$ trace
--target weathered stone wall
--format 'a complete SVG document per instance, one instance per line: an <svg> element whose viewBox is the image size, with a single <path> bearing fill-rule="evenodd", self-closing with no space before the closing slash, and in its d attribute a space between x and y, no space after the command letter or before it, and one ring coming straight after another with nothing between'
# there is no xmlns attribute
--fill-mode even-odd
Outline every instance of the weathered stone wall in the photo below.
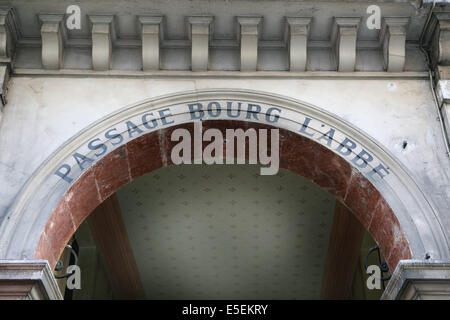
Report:
<svg viewBox="0 0 450 320"><path fill-rule="evenodd" d="M157 79L112 77L108 78L88 77L12 77L9 87L8 103L0 129L0 180L2 184L0 203L0 218L3 223L8 222L8 213L19 191L39 166L62 144L96 121L128 105L150 98L182 92L203 89L255 90L300 100L323 109L350 123L359 130L364 132L395 157L408 170L436 214L432 219L437 219L443 230L450 230L450 218L447 214L450 210L450 163L447 158L428 79L328 79L244 78L231 77L213 78L193 77ZM415 221L420 225L423 221Z"/></svg>

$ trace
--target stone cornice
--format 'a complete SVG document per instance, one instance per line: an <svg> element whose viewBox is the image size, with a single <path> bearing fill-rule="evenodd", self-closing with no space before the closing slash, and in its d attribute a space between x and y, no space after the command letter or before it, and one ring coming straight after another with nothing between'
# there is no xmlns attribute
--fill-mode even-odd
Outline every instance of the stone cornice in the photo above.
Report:
<svg viewBox="0 0 450 320"><path fill-rule="evenodd" d="M307 46L308 40L309 28L312 18L310 17L286 17L286 21L285 42L289 44L289 59L290 71L303 71L306 69L307 55Z"/></svg>
<svg viewBox="0 0 450 320"><path fill-rule="evenodd" d="M40 300L44 299L55 300L62 300L63 298L60 291L49 265L47 261L41 260L0 260L0 280L2 283L2 291L0 295L10 299L19 299ZM9 291L9 285L11 286Z"/></svg>
<svg viewBox="0 0 450 320"><path fill-rule="evenodd" d="M428 27L424 34L423 44L427 47L430 53L431 62L433 66L440 65L446 66L450 65L450 12L434 12L431 17Z"/></svg>
<svg viewBox="0 0 450 320"><path fill-rule="evenodd" d="M323 19L316 20L312 11L304 16L280 16L282 26L275 36L273 21L265 20L262 14L249 14L226 16L229 22L225 33L222 12L216 10L207 16L182 14L183 24L165 16L171 12L148 10L142 12L162 12L157 15L146 15L131 11L124 21L123 14L115 16L114 5L106 15L100 9L92 13L86 9L82 12L83 30L67 30L64 13L43 11L49 14L38 14L41 28L41 35L23 36L18 18L12 8L0 9L0 62L9 62L13 56L12 49L17 46L20 50L19 58L30 56L26 51L42 46L40 61L30 59L23 63L18 59L18 64L12 66L20 68L33 64L33 68L54 69L92 69L99 72L117 68L112 61L123 63L118 69L123 70L128 66L133 66L130 71L138 69L145 71L170 70L191 70L196 72L230 70L249 72L260 70L293 72L314 71L327 71L352 72L356 70L400 72L407 66L406 71L426 70L426 66L420 58L421 52L414 42L407 43L406 39L416 41L410 37L411 30L420 29L413 13L400 17L382 16L382 29L358 32L358 28L365 28L365 11L350 17L330 17L325 28ZM433 47L442 64L450 63L450 54L445 45L448 12L439 12L434 15L426 39L440 34L439 46ZM135 52L126 59L124 51L120 53L121 59L112 59L118 50L142 50L142 56L137 58ZM369 58L376 56L375 51L383 52L383 60ZM405 51L408 46L417 52L406 57ZM62 23L52 22L50 17L64 17ZM319 24L323 34L318 37L317 30ZM61 58L63 50L67 51L65 61ZM91 57L85 56L88 50L93 52ZM357 52L364 55L357 60ZM253 8L257 12L266 8ZM269 50L275 54L269 58ZM174 25L166 26L167 21ZM319 56L328 57L325 61ZM267 37L269 27L272 31ZM212 48L215 54L209 54ZM240 56L235 56L238 49ZM214 20L221 21L218 25ZM130 33L134 28L136 33Z"/></svg>

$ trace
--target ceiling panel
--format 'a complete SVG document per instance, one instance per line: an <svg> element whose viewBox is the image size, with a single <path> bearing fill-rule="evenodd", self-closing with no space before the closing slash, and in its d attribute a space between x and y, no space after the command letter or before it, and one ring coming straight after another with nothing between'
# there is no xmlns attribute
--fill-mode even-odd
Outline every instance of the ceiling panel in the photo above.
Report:
<svg viewBox="0 0 450 320"><path fill-rule="evenodd" d="M123 217L148 299L316 299L320 297L321 281L327 250L335 203L335 199L328 193L302 177L284 170L273 176L259 176L259 166L251 165L182 165L163 168L140 178L117 192Z"/></svg>

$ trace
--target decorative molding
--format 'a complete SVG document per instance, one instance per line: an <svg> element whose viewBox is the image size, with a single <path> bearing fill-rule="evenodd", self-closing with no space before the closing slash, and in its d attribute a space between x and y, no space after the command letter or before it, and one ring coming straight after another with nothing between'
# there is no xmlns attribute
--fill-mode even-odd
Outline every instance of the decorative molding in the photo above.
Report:
<svg viewBox="0 0 450 320"><path fill-rule="evenodd" d="M409 17L383 17L382 27L380 33L380 42L382 46L384 63L384 69L389 72L400 72L404 70L405 60L405 52L406 36L407 26L409 22Z"/></svg>
<svg viewBox="0 0 450 320"><path fill-rule="evenodd" d="M209 41L212 34L212 26L213 16L192 16L188 18L188 27L189 31L188 33L192 43L191 48L191 67L192 71L205 71L208 69Z"/></svg>
<svg viewBox="0 0 450 320"><path fill-rule="evenodd" d="M62 31L62 22L65 15L59 14L39 14L39 19L42 23L41 29L42 47L41 53L42 59L42 65L44 69L60 69L62 64L62 59L64 46L63 42Z"/></svg>
<svg viewBox="0 0 450 320"><path fill-rule="evenodd" d="M287 37L286 42L288 45L289 55L289 59L290 71L305 71L306 67L307 57L307 48L309 28L312 18L310 17L287 17L286 20L286 33L285 33Z"/></svg>
<svg viewBox="0 0 450 320"><path fill-rule="evenodd" d="M0 260L0 299L15 299L38 300L62 300L63 298L49 265L46 260Z"/></svg>
<svg viewBox="0 0 450 320"><path fill-rule="evenodd" d="M240 41L241 50L240 59L240 71L256 71L257 66L258 48L259 25L263 17L246 16L237 17L238 25L238 38Z"/></svg>
<svg viewBox="0 0 450 320"><path fill-rule="evenodd" d="M13 57L13 53L15 49L15 45L20 37L20 29L18 25L18 21L15 16L15 11L10 7L0 7L0 59L6 59L9 61Z"/></svg>
<svg viewBox="0 0 450 320"><path fill-rule="evenodd" d="M90 15L89 18L92 24L92 61L93 69L97 71L103 71L111 69L112 47L112 41L115 37L114 20L114 15Z"/></svg>
<svg viewBox="0 0 450 320"><path fill-rule="evenodd" d="M431 260L401 260L398 264L381 298L384 300L431 300L441 299L450 300L450 261Z"/></svg>
<svg viewBox="0 0 450 320"><path fill-rule="evenodd" d="M356 42L358 29L361 18L359 17L335 17L333 23L331 36L332 46L334 48L337 66L337 70L343 72L352 72L355 70L356 56Z"/></svg>
<svg viewBox="0 0 450 320"><path fill-rule="evenodd" d="M153 78L180 78L184 79L189 78L231 78L245 78L270 79L318 79L318 78L339 80L340 79L392 79L425 80L429 80L429 73L424 71L417 71L393 72L389 73L385 72L366 71L348 72L326 71L313 71L297 72L275 71L242 72L236 71L216 71L194 72L183 70L134 71L128 70L110 70L104 71L82 70L67 69L55 70L49 70L22 68L16 68L12 71L14 75L43 76L104 77Z"/></svg>
<svg viewBox="0 0 450 320"><path fill-rule="evenodd" d="M163 39L162 34L162 28L163 16L140 16L139 21L141 25L142 51L143 71L160 70L160 42Z"/></svg>

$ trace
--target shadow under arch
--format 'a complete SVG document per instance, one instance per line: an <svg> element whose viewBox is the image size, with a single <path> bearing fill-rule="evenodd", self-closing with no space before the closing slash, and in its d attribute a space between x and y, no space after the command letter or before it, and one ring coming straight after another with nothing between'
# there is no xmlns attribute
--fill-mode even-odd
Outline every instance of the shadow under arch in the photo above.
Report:
<svg viewBox="0 0 450 320"><path fill-rule="evenodd" d="M426 252L431 252L436 257L444 258L448 251L441 227L436 221L433 209L405 168L377 143L359 130L333 115L316 107L294 100L258 92L219 90L205 90L178 94L146 101L127 107L98 121L78 134L51 155L25 185L8 214L8 221L2 225L0 240L8 244L0 249L0 257L8 258L47 259L53 269L65 245L82 221L103 201L123 185L146 173L170 164L170 133L177 127L191 128L193 120L188 104L200 104L204 107L203 128L266 128L275 127L280 129L280 166L303 176L327 190L352 211L381 247L392 271L400 260L419 257ZM230 104L231 109L236 110L238 105L258 105L261 109L243 113L240 117L229 118L225 112L213 117L205 111L209 102L216 102L223 106ZM352 162L363 149L374 158L363 170ZM340 155L336 150L346 137L356 144L347 156ZM71 181L55 174L63 164L70 168ZM106 151L98 156L100 150L87 147L94 139L108 147ZM75 152L95 161L80 166L74 159ZM383 177L372 172L381 162L390 173ZM267 118L269 108L277 108L279 117L275 123L273 117ZM331 129L335 130L332 138L321 143L317 138L326 134ZM109 139L104 133L110 132Z"/></svg>

